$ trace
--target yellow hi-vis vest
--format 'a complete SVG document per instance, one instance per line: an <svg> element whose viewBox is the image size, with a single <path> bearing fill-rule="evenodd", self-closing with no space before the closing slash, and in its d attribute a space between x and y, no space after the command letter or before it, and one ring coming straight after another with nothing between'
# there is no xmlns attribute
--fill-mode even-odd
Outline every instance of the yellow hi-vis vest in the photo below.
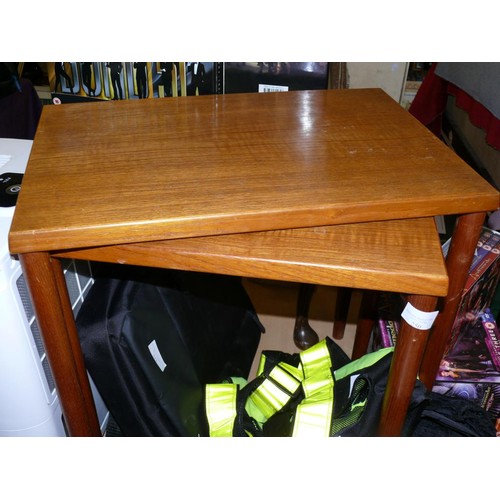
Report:
<svg viewBox="0 0 500 500"><path fill-rule="evenodd" d="M243 412L253 423L254 429L245 428L243 434L250 436L259 435L267 421L288 406L293 405L293 427L289 435L296 437L326 437L334 435L339 423L332 420L334 413L335 376L332 364L332 359L328 344L331 340L325 339L310 348L300 353L300 362L295 366L284 361L278 362L264 373L266 362L266 352L262 353L256 379L248 385L243 381L219 384L207 384L206 389L206 412L209 425L210 437L230 437L235 435L235 427L238 423L239 412ZM362 359L339 368L339 374L344 378L363 367L367 361ZM359 402L355 397L349 411L351 417L358 418L358 411L362 411L365 401L362 397ZM371 355L369 363L373 363L393 349L385 349ZM246 391L242 407L238 405L238 395Z"/></svg>

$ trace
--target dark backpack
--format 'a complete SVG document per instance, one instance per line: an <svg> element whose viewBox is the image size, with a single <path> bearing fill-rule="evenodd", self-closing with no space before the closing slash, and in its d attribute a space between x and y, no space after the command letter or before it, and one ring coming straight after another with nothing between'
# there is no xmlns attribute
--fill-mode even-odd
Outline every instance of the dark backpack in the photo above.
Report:
<svg viewBox="0 0 500 500"><path fill-rule="evenodd" d="M211 436L286 436L361 437L376 436L394 348L381 349L352 362L332 339L327 338L301 354L290 354L273 351L263 351L257 377L248 383L212 385L207 388L207 412ZM401 436L495 436L495 428L492 417L478 405L465 400L454 399L428 391L418 379L415 385L403 430ZM226 415L233 415L224 421L217 420L221 407L215 407L212 396L219 399L227 408Z"/></svg>
<svg viewBox="0 0 500 500"><path fill-rule="evenodd" d="M88 370L117 425L126 436L203 436L208 434L204 405L204 384L220 381L231 374L248 377L263 329L240 279L226 276L125 266L104 266L96 274L95 281L77 315L77 322L83 353Z"/></svg>

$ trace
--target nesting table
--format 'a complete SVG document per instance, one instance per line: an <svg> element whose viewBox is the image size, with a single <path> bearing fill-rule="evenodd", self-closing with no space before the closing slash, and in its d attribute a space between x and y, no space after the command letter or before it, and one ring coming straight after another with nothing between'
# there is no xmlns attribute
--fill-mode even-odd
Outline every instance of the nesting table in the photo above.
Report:
<svg viewBox="0 0 500 500"><path fill-rule="evenodd" d="M417 374L430 387L451 329L474 250L486 212L500 207L499 193L380 89L362 89L219 95L74 104L44 107L9 234L10 251L21 260L70 436L96 436L101 434L59 259L68 258L191 270L406 293L412 314L403 321L390 372L379 431L382 436L399 435ZM446 263L442 257L433 216L452 214L459 215Z"/></svg>

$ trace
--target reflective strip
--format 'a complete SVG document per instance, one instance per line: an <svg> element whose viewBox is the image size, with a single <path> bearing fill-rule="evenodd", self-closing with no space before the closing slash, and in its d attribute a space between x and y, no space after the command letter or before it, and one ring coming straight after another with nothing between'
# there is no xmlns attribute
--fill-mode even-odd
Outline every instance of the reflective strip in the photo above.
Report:
<svg viewBox="0 0 500 500"><path fill-rule="evenodd" d="M331 421L333 410L333 380L330 387L326 387L318 393L313 396L306 399L297 406L294 427L292 437L329 437L330 431Z"/></svg>
<svg viewBox="0 0 500 500"><path fill-rule="evenodd" d="M331 421L333 412L334 390L334 380L331 371L331 358L325 339L312 347L301 353L301 359L305 376L302 385L304 391L305 399L297 406L292 436L297 437L328 437L330 433Z"/></svg>
<svg viewBox="0 0 500 500"><path fill-rule="evenodd" d="M260 376L264 371L266 359L266 357L264 353L262 353L260 358L256 373L256 377Z"/></svg>
<svg viewBox="0 0 500 500"><path fill-rule="evenodd" d="M301 365L295 367L283 362L277 364L265 378L262 374L265 364L265 357L261 356L258 371L263 380L248 398L245 405L245 411L261 426L272 416L284 407L302 386L305 398L297 407L294 425L293 436L329 436L333 408L334 381L331 371L331 358L325 339L300 354ZM232 436L236 414L237 385L233 384L207 384L206 389L206 408L211 436Z"/></svg>
<svg viewBox="0 0 500 500"><path fill-rule="evenodd" d="M328 391L327 393L333 394L333 387L334 383L333 378L330 372L328 373L318 373L313 375L307 379L303 381L302 385L304 392L306 398L314 397L316 394L323 393L323 391Z"/></svg>
<svg viewBox="0 0 500 500"><path fill-rule="evenodd" d="M325 340L324 339L306 350L300 353L300 357L303 366L304 376L306 379L314 373L323 372L329 372L331 365L332 367L330 353Z"/></svg>
<svg viewBox="0 0 500 500"><path fill-rule="evenodd" d="M269 419L273 415L284 407L288 402L296 391L300 388L302 375L300 370L292 366L285 363L280 363L273 368L269 374L257 388L249 397L245 406L247 413L257 421L261 425Z"/></svg>
<svg viewBox="0 0 500 500"><path fill-rule="evenodd" d="M233 384L206 384L206 410L209 426L209 433L211 437L232 437L233 433L234 423L236 416L236 411L237 385Z"/></svg>
<svg viewBox="0 0 500 500"><path fill-rule="evenodd" d="M298 368L283 362L280 362L270 373L270 377L274 380L281 385L291 393L295 392L299 386L303 378L303 372L301 368Z"/></svg>

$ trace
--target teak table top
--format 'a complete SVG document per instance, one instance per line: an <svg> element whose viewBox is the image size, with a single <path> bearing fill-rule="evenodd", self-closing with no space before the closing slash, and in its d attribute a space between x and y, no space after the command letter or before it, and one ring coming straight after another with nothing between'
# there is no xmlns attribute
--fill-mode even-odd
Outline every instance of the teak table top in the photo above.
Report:
<svg viewBox="0 0 500 500"><path fill-rule="evenodd" d="M241 94L87 103L44 107L10 232L10 251L16 253L57 250L201 236L352 223L493 210L498 207L500 194L380 89Z"/></svg>
<svg viewBox="0 0 500 500"><path fill-rule="evenodd" d="M187 270L252 277L301 282L306 278L308 283L424 295L445 296L448 290L448 279L439 237L433 217L413 219L350 224L189 238L184 238L152 242L118 245L63 252L54 256L116 263Z"/></svg>

